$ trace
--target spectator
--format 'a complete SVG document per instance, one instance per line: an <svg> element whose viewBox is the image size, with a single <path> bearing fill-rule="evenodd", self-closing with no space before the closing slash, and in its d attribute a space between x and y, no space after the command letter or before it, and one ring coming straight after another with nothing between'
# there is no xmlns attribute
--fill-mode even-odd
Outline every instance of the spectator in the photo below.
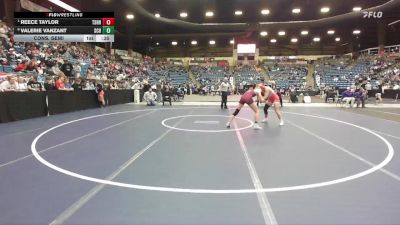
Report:
<svg viewBox="0 0 400 225"><path fill-rule="evenodd" d="M342 101L343 101L348 105L350 104L351 109L352 108L355 102L354 92L349 88L347 90L342 93Z"/></svg>
<svg viewBox="0 0 400 225"><path fill-rule="evenodd" d="M137 90L141 89L141 84L138 82L134 83L134 85L132 87L132 89Z"/></svg>
<svg viewBox="0 0 400 225"><path fill-rule="evenodd" d="M13 91L17 90L17 77L15 76L8 76L6 81L3 81L0 85L0 91L5 92L9 91Z"/></svg>
<svg viewBox="0 0 400 225"><path fill-rule="evenodd" d="M368 82L365 86L365 88L367 91L371 91L372 90L372 86L370 82Z"/></svg>
<svg viewBox="0 0 400 225"><path fill-rule="evenodd" d="M54 79L53 81L52 77L46 77L46 80L44 84L44 87L46 91L55 90L56 90L55 86L54 85Z"/></svg>
<svg viewBox="0 0 400 225"><path fill-rule="evenodd" d="M397 90L396 91L395 101L397 102L398 99L400 94L400 86L398 81L395 86L394 85L393 90Z"/></svg>
<svg viewBox="0 0 400 225"><path fill-rule="evenodd" d="M20 64L19 63L15 69L16 72L22 72L26 70L27 68L27 61L25 60L23 60Z"/></svg>
<svg viewBox="0 0 400 225"><path fill-rule="evenodd" d="M73 66L68 60L64 60L64 64L61 66L61 70L67 77L71 77L73 76L72 71L73 73Z"/></svg>
<svg viewBox="0 0 400 225"><path fill-rule="evenodd" d="M18 76L17 79L17 91L27 91L28 89L27 84L24 78L20 76Z"/></svg>
<svg viewBox="0 0 400 225"><path fill-rule="evenodd" d="M357 109L361 103L363 109L364 107L365 109L365 101L364 94L365 90L361 87L355 91L354 96L356 101Z"/></svg>
<svg viewBox="0 0 400 225"><path fill-rule="evenodd" d="M163 106L165 101L166 101L170 103L171 106L172 104L172 94L170 88L167 86L166 85L163 89L162 94L162 98Z"/></svg>
<svg viewBox="0 0 400 225"><path fill-rule="evenodd" d="M76 76L78 79L81 75L81 68L80 64L76 64L74 67L75 78Z"/></svg>
<svg viewBox="0 0 400 225"><path fill-rule="evenodd" d="M114 90L118 89L118 86L116 82L114 81L113 80L109 87L110 90Z"/></svg>
<svg viewBox="0 0 400 225"><path fill-rule="evenodd" d="M55 86L56 90L68 91L68 90L65 86L66 79L65 75L61 72L59 75L58 79L55 83Z"/></svg>
<svg viewBox="0 0 400 225"><path fill-rule="evenodd" d="M156 92L158 99L158 101L161 102L162 100L162 95L163 97L162 91L162 87L161 82L159 82L156 84L156 88L157 94Z"/></svg>
<svg viewBox="0 0 400 225"><path fill-rule="evenodd" d="M101 84L98 84L97 86L97 90L98 100L101 105L99 106L104 107L106 106L105 99L104 97L105 93Z"/></svg>
<svg viewBox="0 0 400 225"><path fill-rule="evenodd" d="M157 97L156 93L150 88L147 92L144 93L143 99L146 101L148 107L149 106L154 106L156 105L156 101Z"/></svg>
<svg viewBox="0 0 400 225"><path fill-rule="evenodd" d="M84 87L85 86L81 83L81 79L80 78L76 78L74 84L73 83L72 87L74 90L75 91L82 91Z"/></svg>
<svg viewBox="0 0 400 225"><path fill-rule="evenodd" d="M42 84L39 82L37 82L37 77L33 76L32 76L27 84L27 87L29 91L42 91Z"/></svg>
<svg viewBox="0 0 400 225"><path fill-rule="evenodd" d="M33 59L27 64L26 69L26 71L34 71L39 72L38 66L37 65L37 61L34 59Z"/></svg>
<svg viewBox="0 0 400 225"><path fill-rule="evenodd" d="M65 89L69 90L73 90L72 86L69 79L68 78L67 76L64 81L64 83Z"/></svg>
<svg viewBox="0 0 400 225"><path fill-rule="evenodd" d="M289 90L289 96L290 102L295 103L299 102L298 101L298 99L297 95L296 90L291 90L293 89Z"/></svg>
<svg viewBox="0 0 400 225"><path fill-rule="evenodd" d="M95 86L94 83L89 81L90 80L86 80L85 87L86 90L95 90Z"/></svg>
<svg viewBox="0 0 400 225"><path fill-rule="evenodd" d="M336 92L333 88L329 87L328 88L328 89L325 94L325 103L329 102L328 101L328 99L332 99L334 102L336 99Z"/></svg>

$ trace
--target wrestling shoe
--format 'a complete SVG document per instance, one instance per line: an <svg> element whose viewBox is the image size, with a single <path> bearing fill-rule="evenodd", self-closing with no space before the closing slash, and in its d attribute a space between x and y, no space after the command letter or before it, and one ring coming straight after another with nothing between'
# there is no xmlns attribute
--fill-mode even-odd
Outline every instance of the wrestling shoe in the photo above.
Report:
<svg viewBox="0 0 400 225"><path fill-rule="evenodd" d="M263 129L257 124L259 123L255 123L253 126L253 129L258 130Z"/></svg>

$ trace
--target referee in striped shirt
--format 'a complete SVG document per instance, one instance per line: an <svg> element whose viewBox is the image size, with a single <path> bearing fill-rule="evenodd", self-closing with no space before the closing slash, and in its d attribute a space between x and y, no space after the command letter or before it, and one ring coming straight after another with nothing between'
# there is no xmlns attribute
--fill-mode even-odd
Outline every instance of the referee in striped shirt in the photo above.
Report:
<svg viewBox="0 0 400 225"><path fill-rule="evenodd" d="M225 77L219 88L219 89L221 93L221 110L224 106L225 109L227 109L227 97L229 92L231 88L231 86L228 81L228 78Z"/></svg>

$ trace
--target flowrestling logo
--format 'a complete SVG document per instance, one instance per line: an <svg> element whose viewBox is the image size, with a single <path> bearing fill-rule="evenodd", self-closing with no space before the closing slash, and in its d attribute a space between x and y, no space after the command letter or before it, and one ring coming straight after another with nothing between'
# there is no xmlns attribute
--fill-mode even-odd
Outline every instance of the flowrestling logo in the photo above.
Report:
<svg viewBox="0 0 400 225"><path fill-rule="evenodd" d="M364 12L363 13L363 18L382 18L383 14L383 12L381 11L366 11Z"/></svg>

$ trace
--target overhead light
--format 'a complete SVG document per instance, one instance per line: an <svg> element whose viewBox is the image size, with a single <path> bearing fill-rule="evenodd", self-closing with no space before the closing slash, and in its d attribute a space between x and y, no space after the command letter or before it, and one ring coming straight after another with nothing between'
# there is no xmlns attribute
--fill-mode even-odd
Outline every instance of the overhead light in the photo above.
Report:
<svg viewBox="0 0 400 225"><path fill-rule="evenodd" d="M179 43L176 41L172 41L171 44L175 46Z"/></svg>
<svg viewBox="0 0 400 225"><path fill-rule="evenodd" d="M313 40L315 42L319 42L320 40L320 38L318 37L314 37Z"/></svg>
<svg viewBox="0 0 400 225"><path fill-rule="evenodd" d="M309 32L307 30L303 30L302 32L301 30L301 35L308 35Z"/></svg>
<svg viewBox="0 0 400 225"><path fill-rule="evenodd" d="M259 33L261 34L259 35L263 36L267 36L269 34L265 31L263 31Z"/></svg>
<svg viewBox="0 0 400 225"><path fill-rule="evenodd" d="M194 41L191 41L192 46L193 45L197 45L197 41L196 40L192 40Z"/></svg>
<svg viewBox="0 0 400 225"><path fill-rule="evenodd" d="M155 15L156 18L159 18L160 16L159 12L158 14L157 12Z"/></svg>
<svg viewBox="0 0 400 225"><path fill-rule="evenodd" d="M243 14L244 13L240 10L236 10L235 12L235 16L236 14L238 16Z"/></svg>
<svg viewBox="0 0 400 225"><path fill-rule="evenodd" d="M234 44L234 40L232 40L234 39L230 40L230 44Z"/></svg>
<svg viewBox="0 0 400 225"><path fill-rule="evenodd" d="M268 9L262 9L261 12L262 15L268 15L270 12L270 10Z"/></svg>
<svg viewBox="0 0 400 225"><path fill-rule="evenodd" d="M330 10L330 8L328 7L323 7L320 9L321 13L328 13Z"/></svg>
<svg viewBox="0 0 400 225"><path fill-rule="evenodd" d="M302 11L301 10L300 8L294 8L293 10L292 8L292 13L297 14L298 14Z"/></svg>
<svg viewBox="0 0 400 225"><path fill-rule="evenodd" d="M284 36L286 34L285 31L279 31L278 34L280 36Z"/></svg>
<svg viewBox="0 0 400 225"><path fill-rule="evenodd" d="M352 11L357 12L362 10L362 7L357 6L352 9L354 10Z"/></svg>
<svg viewBox="0 0 400 225"><path fill-rule="evenodd" d="M188 14L187 12L181 12L180 15L180 17L185 18L189 15Z"/></svg>
<svg viewBox="0 0 400 225"><path fill-rule="evenodd" d="M327 34L331 35L335 33L335 31L333 30L329 30L328 29Z"/></svg>
<svg viewBox="0 0 400 225"><path fill-rule="evenodd" d="M211 11L207 11L205 14L206 17L213 17L214 16L214 12Z"/></svg>
<svg viewBox="0 0 400 225"><path fill-rule="evenodd" d="M297 38L293 38L292 37L291 42L295 43L299 41L298 40Z"/></svg>
<svg viewBox="0 0 400 225"><path fill-rule="evenodd" d="M134 19L134 15L132 14L128 14L127 13L126 18L131 20Z"/></svg>
<svg viewBox="0 0 400 225"><path fill-rule="evenodd" d="M339 42L341 40L340 37L336 37L335 40L337 42Z"/></svg>
<svg viewBox="0 0 400 225"><path fill-rule="evenodd" d="M272 43L276 43L278 41L275 39L271 39L270 42Z"/></svg>
<svg viewBox="0 0 400 225"><path fill-rule="evenodd" d="M209 43L211 45L215 45L216 41L215 43L215 40L210 40Z"/></svg>
<svg viewBox="0 0 400 225"><path fill-rule="evenodd" d="M157 42L156 45L159 46L159 42Z"/></svg>
<svg viewBox="0 0 400 225"><path fill-rule="evenodd" d="M80 12L79 10L71 6L60 0L49 0L49 2L51 2L56 5L67 10L71 12Z"/></svg>
<svg viewBox="0 0 400 225"><path fill-rule="evenodd" d="M353 34L360 34L362 32L359 30L355 30L354 29Z"/></svg>

